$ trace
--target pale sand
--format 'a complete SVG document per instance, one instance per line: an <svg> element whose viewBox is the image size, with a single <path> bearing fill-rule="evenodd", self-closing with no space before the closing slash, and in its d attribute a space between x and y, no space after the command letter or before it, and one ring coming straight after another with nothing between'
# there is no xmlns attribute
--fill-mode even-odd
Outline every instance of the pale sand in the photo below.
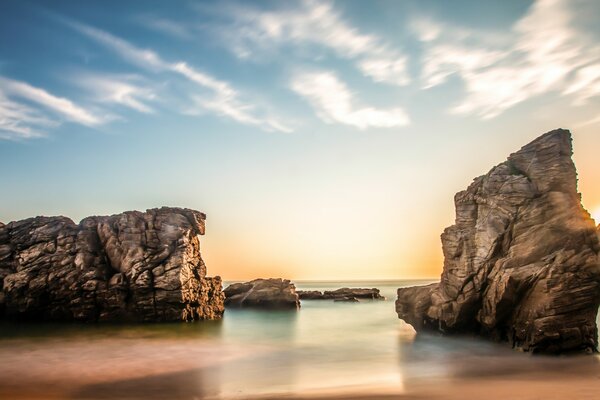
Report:
<svg viewBox="0 0 600 400"><path fill-rule="evenodd" d="M403 399L461 400L470 399L501 400L534 400L596 399L600 398L600 371L581 371L581 377L575 370L565 374L539 373L516 376L461 378L411 384L402 392L389 388L361 388L343 387L329 390L325 392L309 392L297 394L278 394L234 397L238 399L251 399L328 400L347 400L370 399L374 400ZM203 395L197 381L198 376L196 370L159 376L153 375L140 379L136 378L122 382L110 382L80 386L76 381L70 385L60 384L54 386L23 381L16 385L12 385L3 379L0 385L0 399L26 399L159 399L205 399L221 398L210 395Z"/></svg>
<svg viewBox="0 0 600 400"><path fill-rule="evenodd" d="M402 399L459 400L473 399L496 400L535 400L596 399L600 398L600 376L583 378L558 378L550 380L522 379L475 379L450 382L438 382L429 385L411 389L403 393L395 393L391 391L380 391L376 389L349 391L341 387L338 393L331 392L327 394L300 394L296 395L282 394L265 396L241 397L237 398L255 399L324 400L351 400L366 399L375 400ZM0 389L0 398L17 400L62 399L203 399L203 396L183 390L156 391L152 386L118 393L112 392L98 393L97 396L89 392L67 393L63 390L50 390L31 386L8 391ZM181 385L191 382L176 382Z"/></svg>
<svg viewBox="0 0 600 400"><path fill-rule="evenodd" d="M455 376L444 378L405 378L402 387L394 386L359 387L345 386L321 390L301 390L297 393L264 394L251 396L247 394L224 397L215 392L215 381L218 388L218 376L213 373L224 360L234 361L240 357L253 357L253 351L264 351L259 348L217 346L209 341L202 345L197 339L141 340L127 339L93 340L93 346L88 340L72 339L36 342L17 340L4 341L0 347L0 399L96 399L248 399L336 400L371 399L416 399L463 400L467 399L504 400L600 399L600 357L594 356L555 358L539 358L541 366L531 370L520 368L515 364L505 364L499 369L491 359L493 368L481 369L481 362L473 362L467 357L456 361ZM527 354L513 359L519 364L532 359Z"/></svg>

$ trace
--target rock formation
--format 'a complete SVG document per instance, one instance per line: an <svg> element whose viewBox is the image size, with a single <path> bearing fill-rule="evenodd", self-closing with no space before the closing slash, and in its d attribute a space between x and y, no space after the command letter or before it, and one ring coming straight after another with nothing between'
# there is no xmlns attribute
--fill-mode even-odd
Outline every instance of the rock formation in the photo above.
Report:
<svg viewBox="0 0 600 400"><path fill-rule="evenodd" d="M475 179L469 187L455 196L456 222L441 235L445 260L440 284L399 289L396 307L399 317L418 329L434 329L446 333L473 332L499 340L504 340L525 351L553 353L582 350L595 350L597 346L596 318L600 299L600 267L598 254L600 245L594 222L582 206L578 192L576 170L571 158L572 154L571 133L565 130L555 130L545 134L524 147L485 175Z"/></svg>
<svg viewBox="0 0 600 400"><path fill-rule="evenodd" d="M385 297L380 295L380 290L376 288L341 288L331 291L326 291L322 292L317 290L305 291L298 290L297 292L301 300L333 300L350 298L361 299L370 299L385 300Z"/></svg>
<svg viewBox="0 0 600 400"><path fill-rule="evenodd" d="M37 217L0 225L0 285L3 289L0 299L0 318L42 321L185 321L220 318L224 311L220 277L206 278L206 267L201 257L199 237L205 230L205 214L193 210L163 207L142 212L132 211L110 216L87 217L78 224L65 217Z"/></svg>
<svg viewBox="0 0 600 400"><path fill-rule="evenodd" d="M236 283L229 286L224 290L225 296L225 304L227 307L238 308L250 307L255 308L278 309L296 309L300 308L300 301L295 289L295 285L288 280L277 278L271 279L256 279L252 281L243 283Z"/></svg>

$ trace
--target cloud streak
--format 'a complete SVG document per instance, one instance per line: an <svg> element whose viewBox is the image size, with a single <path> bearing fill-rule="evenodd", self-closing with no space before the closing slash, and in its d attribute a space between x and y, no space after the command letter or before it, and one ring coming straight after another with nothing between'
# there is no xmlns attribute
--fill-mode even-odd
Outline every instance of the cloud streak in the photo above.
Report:
<svg viewBox="0 0 600 400"><path fill-rule="evenodd" d="M157 99L156 93L150 88L150 84L144 81L143 84L137 83L143 79L136 75L107 75L91 73L82 73L76 75L74 80L77 85L89 91L97 102L108 104L115 104L130 108L136 111L148 114L156 112L148 103Z"/></svg>
<svg viewBox="0 0 600 400"><path fill-rule="evenodd" d="M181 39L191 39L192 35L188 29L180 22L173 21L165 18L162 18L150 15L140 15L136 20L144 26L152 30L162 33L164 33L170 36Z"/></svg>
<svg viewBox="0 0 600 400"><path fill-rule="evenodd" d="M376 35L363 33L346 22L340 13L335 10L331 2L319 2L311 0L303 0L297 8L274 11L261 11L245 7L229 9L228 17L232 19L229 26L218 30L226 39L226 43L239 58L251 58L254 52L262 53L276 46L282 47L291 44L299 47L312 45L331 50L339 57L354 61L356 67L366 76L375 81L402 86L407 85L410 81L407 69L407 57L380 37Z"/></svg>
<svg viewBox="0 0 600 400"><path fill-rule="evenodd" d="M0 139L8 140L37 138L45 136L45 130L57 124L42 115L36 110L24 104L11 100L0 90Z"/></svg>
<svg viewBox="0 0 600 400"><path fill-rule="evenodd" d="M105 118L94 113L66 98L56 96L41 88L35 87L25 82L0 77L0 139L26 139L46 136L47 131L60 125L61 120L56 118L50 118L42 109L50 112L59 117L78 124L90 127L94 127L106 122ZM35 104L41 108L35 108L22 101ZM14 100L19 98L21 101Z"/></svg>
<svg viewBox="0 0 600 400"><path fill-rule="evenodd" d="M338 79L336 75L331 72L316 72L314 73L302 73L295 76L292 81L291 86L292 90L308 101L315 110L320 119L327 123L338 123L353 126L362 130L369 128L389 128L406 126L411 122L403 108L379 109L368 106L357 106L355 98L346 85Z"/></svg>
<svg viewBox="0 0 600 400"><path fill-rule="evenodd" d="M493 41L486 42L486 37L479 32L445 26L442 22L437 24L429 20L413 25L413 29L425 46L422 71L423 88L428 88L442 84L453 74L459 76L465 84L466 97L449 111L456 114L473 114L485 119L493 118L517 104L539 95L551 92L573 96L576 103L580 104L600 93L600 70L598 66L600 49L583 34L573 27L574 16L569 3L563 0L537 0L525 15L513 25L511 32L503 40L511 45L502 46Z"/></svg>
<svg viewBox="0 0 600 400"><path fill-rule="evenodd" d="M212 92L212 98L194 102L206 110L211 111L220 116L232 119L242 124L257 126L267 131L291 132L292 128L272 116L266 116L256 111L255 107L241 99L242 95L227 82L217 79L211 75L197 69L182 61L174 62L169 62L152 50L139 48L123 39L101 30L81 23L68 21L68 24L83 34L118 54L123 59L141 68L157 72L168 72L176 74L195 84ZM197 99L199 97L194 95L193 98Z"/></svg>
<svg viewBox="0 0 600 400"><path fill-rule="evenodd" d="M0 77L0 83L2 86L4 93L24 99L36 103L41 106L63 116L68 120L87 126L95 126L103 123L103 118L96 115L66 98L56 96L41 88L35 87L27 83L6 78Z"/></svg>

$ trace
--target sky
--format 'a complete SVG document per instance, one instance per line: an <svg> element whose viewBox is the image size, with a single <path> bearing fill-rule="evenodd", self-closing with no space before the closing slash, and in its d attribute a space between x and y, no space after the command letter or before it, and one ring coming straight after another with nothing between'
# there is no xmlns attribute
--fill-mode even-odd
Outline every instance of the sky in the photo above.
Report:
<svg viewBox="0 0 600 400"><path fill-rule="evenodd" d="M405 279L438 277L442 268L441 231L454 222L453 195L534 138L557 127L573 131L575 158L584 206L600 221L600 25L600 2L575 0L503 1L237 1L61 1L3 0L0 6L0 221L6 222L38 215L65 215L77 222L87 215L102 215L169 205L196 209L207 213L207 230L200 246L210 274L230 280L269 277L297 279Z"/></svg>

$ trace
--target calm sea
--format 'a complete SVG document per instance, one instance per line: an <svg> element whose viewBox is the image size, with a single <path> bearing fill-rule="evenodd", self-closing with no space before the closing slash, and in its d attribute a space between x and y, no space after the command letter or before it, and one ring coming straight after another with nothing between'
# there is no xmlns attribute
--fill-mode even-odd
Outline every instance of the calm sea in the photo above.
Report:
<svg viewBox="0 0 600 400"><path fill-rule="evenodd" d="M298 289L328 290L343 287L377 287L388 300L345 303L329 301L303 301L301 311L227 310L223 320L192 324L112 325L0 325L0 397L45 394L61 398L243 398L251 396L337 391L341 388L388 388L399 392L413 385L460 377L544 372L550 369L569 369L570 359L526 356L501 345L473 338L450 338L433 335L413 335L411 328L398 319L394 309L395 291L399 287L430 283L426 281L330 281L326 282L295 282Z"/></svg>

